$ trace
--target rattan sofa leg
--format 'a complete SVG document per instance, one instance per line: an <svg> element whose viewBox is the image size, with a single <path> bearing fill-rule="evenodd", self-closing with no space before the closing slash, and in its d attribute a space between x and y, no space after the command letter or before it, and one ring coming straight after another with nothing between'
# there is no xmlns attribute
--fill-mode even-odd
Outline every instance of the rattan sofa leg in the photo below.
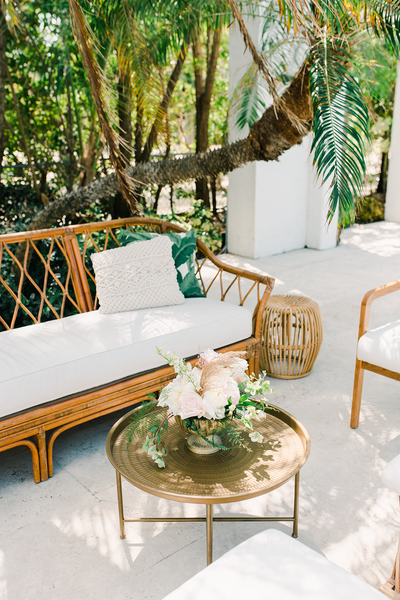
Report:
<svg viewBox="0 0 400 600"><path fill-rule="evenodd" d="M38 432L35 437L36 437L39 455L40 469L40 473L41 481L46 481L48 478L48 466L47 459L46 438L46 434L44 429L40 428Z"/></svg>
<svg viewBox="0 0 400 600"><path fill-rule="evenodd" d="M40 471L39 456L38 452L37 447L32 441L28 440L19 440L19 441L5 445L0 448L0 451L6 450L23 445L27 446L30 449L32 457L33 475L35 483L40 483L41 480L40 475Z"/></svg>
<svg viewBox="0 0 400 600"><path fill-rule="evenodd" d="M71 422L58 428L52 432L49 438L47 446L47 451L48 469L49 477L53 477L53 453L54 443L57 437L66 430L71 428L79 424L91 419L93 417L89 417L89 419L86 418L79 420Z"/></svg>
<svg viewBox="0 0 400 600"><path fill-rule="evenodd" d="M350 424L351 428L357 428L359 424L359 419L361 403L362 390L363 386L364 370L361 365L361 360L356 359L354 382L353 394Z"/></svg>

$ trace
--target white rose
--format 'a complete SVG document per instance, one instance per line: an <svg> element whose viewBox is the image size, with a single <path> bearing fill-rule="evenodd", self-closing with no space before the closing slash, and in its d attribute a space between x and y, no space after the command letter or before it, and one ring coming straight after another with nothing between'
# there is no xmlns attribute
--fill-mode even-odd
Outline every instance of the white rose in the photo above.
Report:
<svg viewBox="0 0 400 600"><path fill-rule="evenodd" d="M166 386L162 391L158 402L158 406L166 407L166 406L170 408L171 412L175 415L180 413L181 406L180 405L180 396L184 391L195 392L195 389L192 383L187 381L186 379L178 375L175 379Z"/></svg>
<svg viewBox="0 0 400 600"><path fill-rule="evenodd" d="M203 404L205 413L205 417L209 419L221 419L225 414L225 408L224 408L227 404L227 399L221 392L215 391L207 391L203 396Z"/></svg>

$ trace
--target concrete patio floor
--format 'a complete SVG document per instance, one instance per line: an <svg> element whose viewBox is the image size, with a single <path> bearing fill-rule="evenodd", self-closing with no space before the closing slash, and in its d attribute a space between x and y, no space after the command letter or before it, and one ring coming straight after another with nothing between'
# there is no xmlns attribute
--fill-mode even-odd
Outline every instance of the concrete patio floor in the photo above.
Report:
<svg viewBox="0 0 400 600"><path fill-rule="evenodd" d="M364 292L400 277L400 225L383 222L346 229L338 247L329 251L300 250L259 260L227 256L225 261L250 269L256 269L276 277L275 294L287 292L300 293L314 298L321 308L324 327L324 341L313 371L307 378L288 381L271 378L271 385L278 392L271 400L298 418L307 428L311 438L311 454L301 473L299 540L376 587L380 586L391 573L400 525L399 501L395 494L382 486L379 475L387 462L400 452L400 383L366 372L360 427L352 431L349 421L360 303ZM127 524L126 540L119 539L115 474L104 452L107 432L122 413L115 413L67 431L58 438L55 447L55 475L48 481L34 485L29 451L22 448L0 453L0 600L7 600L112 600L159 600L205 566L205 527L203 523L161 523ZM126 516L203 515L204 507L170 502L150 496L124 483ZM217 506L214 514L291 514L293 483L289 483L268 495L241 503ZM266 527L261 523L217 523L214 527L214 558ZM399 319L400 294L394 294L373 304L371 326ZM290 534L290 525L272 524L277 528Z"/></svg>

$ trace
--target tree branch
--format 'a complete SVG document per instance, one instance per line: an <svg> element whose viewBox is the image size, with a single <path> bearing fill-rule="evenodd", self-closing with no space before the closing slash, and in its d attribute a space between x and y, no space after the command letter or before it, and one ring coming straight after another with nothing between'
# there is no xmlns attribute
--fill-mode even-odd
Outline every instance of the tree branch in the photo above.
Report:
<svg viewBox="0 0 400 600"><path fill-rule="evenodd" d="M142 185L154 184L163 185L179 183L230 172L249 162L262 160L266 161L277 160L281 154L293 146L301 143L304 136L311 130L312 112L309 90L309 65L305 62L283 95L283 99L286 105L304 125L300 131L285 112L272 106L267 108L260 120L251 127L248 137L222 148L182 158L142 163L126 169L126 174ZM80 210L99 199L106 198L118 192L118 183L114 173L96 180L88 186L72 192L52 202L36 216L28 226L28 230L44 229L51 226L65 214Z"/></svg>

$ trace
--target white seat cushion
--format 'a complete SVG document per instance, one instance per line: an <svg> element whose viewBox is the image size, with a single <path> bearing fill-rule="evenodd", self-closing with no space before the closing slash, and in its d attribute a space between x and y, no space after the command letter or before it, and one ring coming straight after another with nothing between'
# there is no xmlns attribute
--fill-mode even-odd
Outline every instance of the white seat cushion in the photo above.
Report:
<svg viewBox="0 0 400 600"><path fill-rule="evenodd" d="M369 331L362 336L358 342L357 355L358 359L369 363L395 372L400 374L400 320Z"/></svg>
<svg viewBox="0 0 400 600"><path fill-rule="evenodd" d="M264 600L382 600L383 595L368 584L330 561L320 554L280 531L269 529L254 536L230 551L164 598L164 600L244 600L248 598Z"/></svg>
<svg viewBox="0 0 400 600"><path fill-rule="evenodd" d="M393 490L400 496L400 453L388 463L384 469L381 476L382 481L385 486Z"/></svg>
<svg viewBox="0 0 400 600"><path fill-rule="evenodd" d="M189 298L180 305L154 308L111 314L101 314L97 311L90 312L0 333L0 417L47 402L112 382L122 378L165 365L164 360L157 354L156 345L175 352L182 358L193 356L208 348L218 348L250 337L252 330L252 315L246 308L205 298Z"/></svg>

